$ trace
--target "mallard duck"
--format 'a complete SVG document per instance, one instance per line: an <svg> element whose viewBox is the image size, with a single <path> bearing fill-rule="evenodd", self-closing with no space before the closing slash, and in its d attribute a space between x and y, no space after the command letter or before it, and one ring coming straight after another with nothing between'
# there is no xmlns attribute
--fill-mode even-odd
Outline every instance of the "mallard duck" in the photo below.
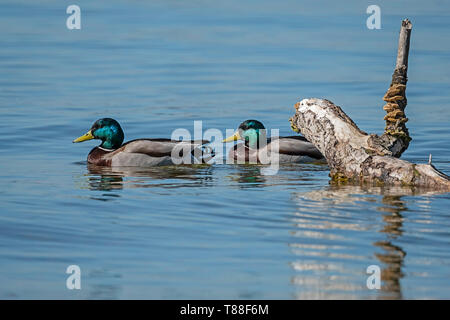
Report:
<svg viewBox="0 0 450 320"><path fill-rule="evenodd" d="M92 149L87 158L88 163L103 166L146 167L177 164L188 164L206 162L214 156L210 148L203 148L203 144L210 143L206 140L192 141L179 141L167 139L137 139L122 144L124 139L124 133L120 125L116 120L109 118L103 118L96 121L88 132L73 141L73 143L77 143L93 139L98 139L102 141L100 145Z"/></svg>
<svg viewBox="0 0 450 320"><path fill-rule="evenodd" d="M254 120L246 120L240 124L237 131L231 136L223 140L223 142L230 142L238 140L245 141L234 146L229 152L228 157L234 160L245 159L245 162L253 162L256 158L256 162L261 162L262 155L272 152L276 153L274 158L280 163L291 163L308 162L320 160L324 160L323 156L317 148L305 138L301 136L290 136L266 138L266 131L264 126L260 121ZM279 148L277 152L276 145L272 145L277 140ZM264 140L268 141L265 143L260 144Z"/></svg>

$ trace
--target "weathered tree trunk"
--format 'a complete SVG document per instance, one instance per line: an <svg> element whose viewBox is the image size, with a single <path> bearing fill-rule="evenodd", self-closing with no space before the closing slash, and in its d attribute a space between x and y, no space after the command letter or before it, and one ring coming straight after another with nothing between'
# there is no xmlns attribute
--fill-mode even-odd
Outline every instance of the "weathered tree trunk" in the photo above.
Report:
<svg viewBox="0 0 450 320"><path fill-rule="evenodd" d="M388 113L385 118L386 122L385 133L381 136L366 133L360 130L354 122L337 106L325 99L305 99L295 105L296 113L290 120L291 126L295 131L299 131L321 151L328 163L332 180L339 182L345 181L364 182L379 184L405 185L450 190L450 178L437 170L430 164L414 164L397 158L407 149L411 139L405 124L406 120L404 112L406 101L405 93L407 77L407 67L411 24L408 20L404 20L401 28L396 68L393 75L391 85L384 98L387 103L384 108Z"/></svg>

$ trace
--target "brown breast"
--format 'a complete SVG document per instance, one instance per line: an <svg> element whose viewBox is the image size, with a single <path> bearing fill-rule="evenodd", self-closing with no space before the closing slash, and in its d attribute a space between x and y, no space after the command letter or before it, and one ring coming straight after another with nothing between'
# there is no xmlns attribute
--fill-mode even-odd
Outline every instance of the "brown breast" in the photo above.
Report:
<svg viewBox="0 0 450 320"><path fill-rule="evenodd" d="M259 163L258 155L258 151L253 149L250 149L242 143L240 143L233 146L233 147L229 152L229 157L235 161L235 163L239 163L236 161L240 160L240 161L244 160L246 162Z"/></svg>
<svg viewBox="0 0 450 320"><path fill-rule="evenodd" d="M114 151L108 151L95 147L95 148L91 150L89 154L87 159L88 163L94 164L100 166L111 166L111 159L105 159L105 155Z"/></svg>

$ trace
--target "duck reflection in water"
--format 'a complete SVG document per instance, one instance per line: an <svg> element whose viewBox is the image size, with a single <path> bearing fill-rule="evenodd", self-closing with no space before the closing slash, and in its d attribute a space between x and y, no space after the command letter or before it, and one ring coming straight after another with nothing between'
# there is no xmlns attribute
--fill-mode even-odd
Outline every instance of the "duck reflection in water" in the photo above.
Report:
<svg viewBox="0 0 450 320"><path fill-rule="evenodd" d="M251 164L245 164L241 165L236 165L233 171L233 174L228 176L230 180L237 183L238 188L244 189L253 188L258 188L266 185L266 179L264 176L264 166Z"/></svg>
<svg viewBox="0 0 450 320"><path fill-rule="evenodd" d="M111 167L97 166L92 164L88 164L87 182L91 190L110 191L118 190L126 188L149 188L160 187L164 188L185 187L192 187L207 186L212 184L212 167L208 165L169 166L142 168L136 167Z"/></svg>
<svg viewBox="0 0 450 320"><path fill-rule="evenodd" d="M89 174L87 177L90 189L93 190L110 191L123 189L123 176L122 172L117 172L113 170L108 170L102 169L106 167L99 167L94 165L88 164L88 170Z"/></svg>

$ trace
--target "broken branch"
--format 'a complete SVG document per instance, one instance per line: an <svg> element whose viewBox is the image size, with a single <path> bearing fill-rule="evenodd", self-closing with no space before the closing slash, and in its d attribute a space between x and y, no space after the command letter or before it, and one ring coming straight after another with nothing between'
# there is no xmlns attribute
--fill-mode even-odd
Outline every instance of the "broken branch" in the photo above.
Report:
<svg viewBox="0 0 450 320"><path fill-rule="evenodd" d="M405 95L406 87L410 34L412 26L411 22L407 19L402 21L396 67L393 74L391 85L383 99L388 103L383 107L388 113L385 118L386 122L385 133L381 136L374 134L368 134L359 129L355 123L346 115L340 107L325 99L305 99L295 105L296 113L290 120L293 130L301 132L308 140L314 144L325 157L330 168L330 175L333 181L340 182L352 181L352 182L411 186L446 190L450 191L450 178L438 170L431 164L414 164L397 158L407 149L411 139L405 124L407 120L404 113L407 101Z"/></svg>

